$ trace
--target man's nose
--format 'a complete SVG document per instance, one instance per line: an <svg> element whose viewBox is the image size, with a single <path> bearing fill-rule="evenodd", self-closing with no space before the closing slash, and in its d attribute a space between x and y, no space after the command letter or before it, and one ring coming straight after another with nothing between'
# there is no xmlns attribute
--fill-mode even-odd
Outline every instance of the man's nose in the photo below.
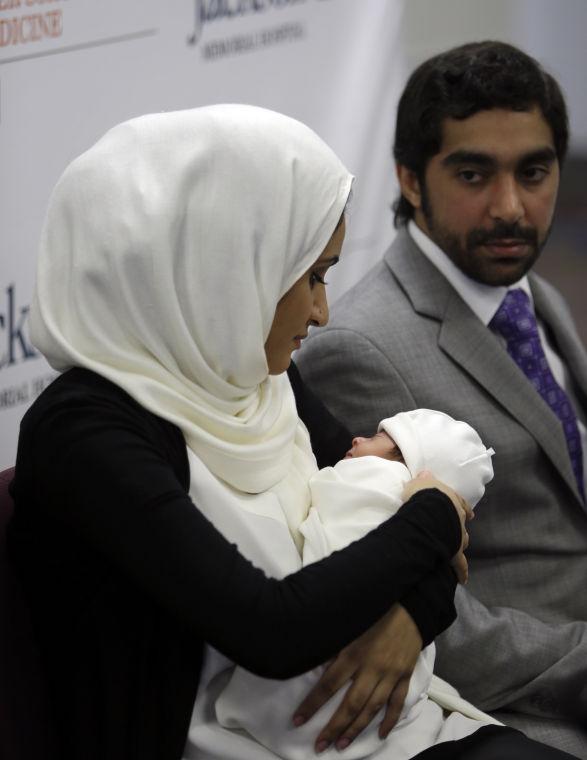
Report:
<svg viewBox="0 0 587 760"><path fill-rule="evenodd" d="M523 217L525 212L521 194L521 189L515 177L509 174L495 181L489 212L492 219L502 221L511 224L520 221Z"/></svg>

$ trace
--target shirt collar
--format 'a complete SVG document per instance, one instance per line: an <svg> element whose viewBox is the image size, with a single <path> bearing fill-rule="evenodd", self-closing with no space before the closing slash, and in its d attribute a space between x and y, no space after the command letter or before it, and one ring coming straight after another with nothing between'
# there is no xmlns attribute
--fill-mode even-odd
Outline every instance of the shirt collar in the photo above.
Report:
<svg viewBox="0 0 587 760"><path fill-rule="evenodd" d="M522 288L528 295L533 305L533 301L527 276L523 276L518 282L510 286L492 286L479 283L464 274L432 240L418 227L414 221L410 220L408 224L408 231L413 240L427 258L442 274L481 321L487 326L495 314L509 289Z"/></svg>

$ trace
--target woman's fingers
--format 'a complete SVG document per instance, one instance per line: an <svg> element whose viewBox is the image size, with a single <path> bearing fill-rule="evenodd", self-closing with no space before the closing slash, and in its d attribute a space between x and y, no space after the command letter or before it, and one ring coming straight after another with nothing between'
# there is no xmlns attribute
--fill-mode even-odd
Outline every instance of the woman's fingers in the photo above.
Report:
<svg viewBox="0 0 587 760"><path fill-rule="evenodd" d="M404 500L408 499L420 490L424 490L430 488L435 488L446 494L451 500L455 508L459 513L463 512L467 520L474 518L474 511L465 499L464 499L451 488L441 481L428 471L422 471L414 478L406 483L403 490L403 496Z"/></svg>
<svg viewBox="0 0 587 760"><path fill-rule="evenodd" d="M410 677L404 677L397 683L388 700L387 709L383 720L379 728L379 737L384 740L397 722L401 713L409 688Z"/></svg>
<svg viewBox="0 0 587 760"><path fill-rule="evenodd" d="M372 675L359 679L350 687L337 712L318 737L314 746L318 752L333 744L339 750L345 750L376 717L386 707L385 714L378 731L380 738L385 738L398 720L408 691L410 678L405 676L390 676L386 673L386 677L379 681L373 690L372 685L376 677Z"/></svg>
<svg viewBox="0 0 587 760"><path fill-rule="evenodd" d="M315 743L315 748L318 753L333 744L339 749L344 749L372 719L386 702L387 695L380 697L377 689L379 685L372 675L367 672L358 676L348 689L342 701L328 723L320 732ZM374 680L377 685L373 688Z"/></svg>
<svg viewBox="0 0 587 760"><path fill-rule="evenodd" d="M338 657L329 664L322 674L319 680L300 704L295 711L293 721L295 725L299 726L311 719L316 712L350 679L353 671L348 668L343 658Z"/></svg>
<svg viewBox="0 0 587 760"><path fill-rule="evenodd" d="M315 744L316 751L320 752L332 745L343 750L373 719L376 714L387 704L385 725L393 725L401 710L406 693L402 684L409 681L422 647L422 637L412 618L401 605L397 604L367 631L343 650L324 672L320 680L300 705L294 716L294 725L300 725L307 720L339 689L350 682L342 699L327 725L320 731Z"/></svg>
<svg viewBox="0 0 587 760"><path fill-rule="evenodd" d="M469 539L465 526L466 522L474 518L474 511L467 501L444 483L437 480L429 471L422 471L412 480L405 485L403 493L404 498L407 499L419 490L427 488L435 488L446 494L451 500L461 523L462 537L460 552L467 548ZM462 567L462 560L460 564Z"/></svg>
<svg viewBox="0 0 587 760"><path fill-rule="evenodd" d="M391 705L389 724L391 730L401 711L407 691L402 689L398 690L397 698L393 699L396 689L396 685L404 680L399 673L365 673L360 675L349 688L336 712L317 737L315 746L318 753L332 744L340 751L349 746L357 737L374 719L386 705Z"/></svg>
<svg viewBox="0 0 587 760"><path fill-rule="evenodd" d="M466 515L466 520L471 520L474 518L475 514L473 509L467 501L463 498L460 495L456 494L460 501L461 508L463 509Z"/></svg>
<svg viewBox="0 0 587 760"><path fill-rule="evenodd" d="M462 584L466 584L468 577L468 563L463 551L459 551L452 560L451 564L457 576L458 581Z"/></svg>

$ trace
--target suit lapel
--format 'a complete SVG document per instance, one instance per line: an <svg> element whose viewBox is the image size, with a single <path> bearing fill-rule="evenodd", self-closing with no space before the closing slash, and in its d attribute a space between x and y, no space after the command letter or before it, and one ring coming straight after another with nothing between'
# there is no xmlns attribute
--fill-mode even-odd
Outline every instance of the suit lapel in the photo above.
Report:
<svg viewBox="0 0 587 760"><path fill-rule="evenodd" d="M496 336L478 319L455 292L449 303L439 335L439 346L497 400L537 441L558 471L577 495L576 483L567 449L566 439L559 421L555 414L532 387L523 372L518 368Z"/></svg>
<svg viewBox="0 0 587 760"><path fill-rule="evenodd" d="M539 278L531 275L529 278L537 315L552 333L556 344L556 349L570 370L578 392L580 402L584 405L586 401L587 387L587 354L574 325L571 319L557 309L544 284Z"/></svg>
<svg viewBox="0 0 587 760"><path fill-rule="evenodd" d="M440 323L438 342L440 349L449 356L511 414L534 438L579 499L579 497L562 427L551 409L529 385L529 381L513 361L497 338L475 315L443 276L421 252L406 231L402 231L386 256L387 263L409 297L416 312L437 319Z"/></svg>

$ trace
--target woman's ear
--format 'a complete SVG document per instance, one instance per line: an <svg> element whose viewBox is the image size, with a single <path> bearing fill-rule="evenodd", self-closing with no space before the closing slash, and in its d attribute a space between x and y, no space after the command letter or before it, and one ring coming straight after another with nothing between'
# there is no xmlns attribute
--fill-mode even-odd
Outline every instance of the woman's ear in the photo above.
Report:
<svg viewBox="0 0 587 760"><path fill-rule="evenodd" d="M415 172L400 164L396 164L396 172L402 195L416 209L421 209L422 197L420 183Z"/></svg>

